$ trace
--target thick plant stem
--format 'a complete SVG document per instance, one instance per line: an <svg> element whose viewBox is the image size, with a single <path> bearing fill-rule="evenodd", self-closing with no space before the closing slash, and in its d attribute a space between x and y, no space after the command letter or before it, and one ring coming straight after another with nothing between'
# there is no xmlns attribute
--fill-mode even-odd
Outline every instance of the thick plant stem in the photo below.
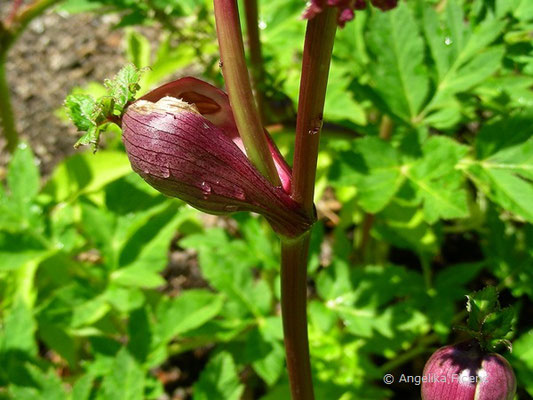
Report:
<svg viewBox="0 0 533 400"><path fill-rule="evenodd" d="M314 214L313 199L320 131L322 127L325 96L332 50L336 29L336 20L337 12L335 8L327 7L319 14L308 22L305 40L299 98L296 132L295 153L294 157L292 190L293 198L301 204L309 215Z"/></svg>
<svg viewBox="0 0 533 400"><path fill-rule="evenodd" d="M281 288L281 299L285 348L292 398L294 400L314 400L310 363L307 329L307 316L306 312L307 298L307 263L310 233L308 232L296 240L290 241L282 240Z"/></svg>
<svg viewBox="0 0 533 400"><path fill-rule="evenodd" d="M309 216L314 218L314 209L313 200L319 139L330 62L336 28L336 16L337 12L334 8L326 7L324 11L308 22L305 39L296 133L295 153L293 167L292 197L301 204ZM288 370L292 396L293 400L314 400L309 354L306 307L307 299L307 265L310 233L308 232L295 240L282 240L281 290L283 326Z"/></svg>
<svg viewBox="0 0 533 400"><path fill-rule="evenodd" d="M265 117L265 100L262 86L264 82L264 78L265 74L264 70L258 19L258 7L257 0L245 0L244 3L247 30L248 44L252 77L252 82L259 113L264 126L266 122Z"/></svg>
<svg viewBox="0 0 533 400"><path fill-rule="evenodd" d="M244 48L236 0L214 0L214 6L217 34L221 56L223 73L230 102L238 130L242 139L249 159L270 182L276 185L280 185L279 177L268 147L267 141L253 95L244 55Z"/></svg>
<svg viewBox="0 0 533 400"><path fill-rule="evenodd" d="M0 118L4 136L6 140L6 149L9 153L13 153L17 146L19 141L19 136L15 126L15 121L11 101L11 97L6 75L6 58L4 53L0 57Z"/></svg>

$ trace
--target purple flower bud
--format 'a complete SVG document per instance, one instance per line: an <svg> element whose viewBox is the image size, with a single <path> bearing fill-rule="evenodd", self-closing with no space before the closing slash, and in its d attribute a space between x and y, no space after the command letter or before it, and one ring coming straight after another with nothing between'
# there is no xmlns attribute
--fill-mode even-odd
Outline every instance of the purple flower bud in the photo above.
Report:
<svg viewBox="0 0 533 400"><path fill-rule="evenodd" d="M344 27L345 23L353 19L355 15L353 10L361 10L365 9L367 5L366 0L310 0L308 3L303 15L303 19L311 19L323 11L326 6L335 7L338 9L337 22L340 27ZM397 0L371 0L372 4L384 11L394 8L397 4Z"/></svg>
<svg viewBox="0 0 533 400"><path fill-rule="evenodd" d="M209 213L222 214L238 211L251 211L264 215L278 233L288 237L298 236L307 230L312 222L283 187L275 187L251 164L244 151L225 93L205 83L192 78L185 78L157 89L130 105L122 119L123 139L133 170L152 186L166 195L180 198L196 208ZM278 158L276 164L285 182L285 187L290 185L291 171L271 141L271 149Z"/></svg>
<svg viewBox="0 0 533 400"><path fill-rule="evenodd" d="M181 99L190 104L194 104L199 112L214 125L222 129L227 136L246 154L245 148L237 128L227 94L221 90L201 80L191 77L184 77L157 88L140 98L140 100L147 100L152 102L156 102L163 97L167 96ZM291 180L292 172L279 150L266 130L265 131L268 145L284 190L289 193L291 189Z"/></svg>
<svg viewBox="0 0 533 400"><path fill-rule="evenodd" d="M423 400L512 400L516 391L516 379L512 368L506 359L498 354L484 352L476 341L469 341L457 345L442 347L433 354L425 365L421 390Z"/></svg>

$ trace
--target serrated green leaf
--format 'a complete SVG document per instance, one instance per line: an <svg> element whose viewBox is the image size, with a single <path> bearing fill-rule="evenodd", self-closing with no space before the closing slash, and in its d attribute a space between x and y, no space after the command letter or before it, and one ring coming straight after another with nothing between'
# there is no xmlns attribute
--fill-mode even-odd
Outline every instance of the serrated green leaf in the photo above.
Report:
<svg viewBox="0 0 533 400"><path fill-rule="evenodd" d="M255 288L251 273L251 269L258 260L243 240L230 240L227 234L222 229L210 229L202 234L190 235L180 241L180 245L185 248L193 248L198 251L200 265L203 277L209 282L211 286L223 292L234 301L240 304L239 309L241 313L249 312L258 317L262 315L261 310L255 302Z"/></svg>
<svg viewBox="0 0 533 400"><path fill-rule="evenodd" d="M25 213L29 212L28 207L39 191L40 183L40 176L32 150L27 144L21 143L16 150L10 163L7 176L7 181L11 199L17 204L19 212Z"/></svg>
<svg viewBox="0 0 533 400"><path fill-rule="evenodd" d="M533 223L533 185L526 180L524 180L514 174L512 170L486 168L482 165L475 164L468 167L468 172L470 177L474 182L489 198L502 207L522 217L528 221Z"/></svg>
<svg viewBox="0 0 533 400"><path fill-rule="evenodd" d="M482 332L485 336L490 338L492 340L497 339L504 339L510 332L513 326L513 324L516 318L516 313L513 307L507 307L500 310L495 311L488 315L483 324L482 328Z"/></svg>
<svg viewBox="0 0 533 400"><path fill-rule="evenodd" d="M163 265L153 265L151 269L147 269L146 265L136 264L129 267L121 268L111 274L111 278L113 283L118 285L139 287L142 288L156 288L164 285L165 281L159 273L165 266Z"/></svg>
<svg viewBox="0 0 533 400"><path fill-rule="evenodd" d="M144 68L150 66L150 58L151 48L149 40L145 36L138 32L132 29L128 29L126 33L127 53L128 58L131 63L139 68Z"/></svg>
<svg viewBox="0 0 533 400"><path fill-rule="evenodd" d="M337 64L332 64L329 76L329 82L327 88L326 100L324 108L324 118L329 121L349 121L359 125L366 125L367 122L365 110L353 97L348 88L352 79L351 80L350 70L347 71L344 65L337 66Z"/></svg>
<svg viewBox="0 0 533 400"><path fill-rule="evenodd" d="M84 94L70 94L65 100L65 105L68 115L79 131L88 131L90 128L96 126L92 117L97 107L97 101L92 96Z"/></svg>
<svg viewBox="0 0 533 400"><path fill-rule="evenodd" d="M105 375L98 398L105 400L142 400L144 397L145 374L141 367L124 346L117 354L112 366L110 373Z"/></svg>
<svg viewBox="0 0 533 400"><path fill-rule="evenodd" d="M69 198L72 202L79 195L93 192L98 190L107 184L127 174L131 173L131 167L127 155L122 152L106 151L94 155L86 153L82 154L77 154L68 158L58 165L44 188L44 192L53 196L55 201L59 202Z"/></svg>
<svg viewBox="0 0 533 400"><path fill-rule="evenodd" d="M463 185L464 180L462 174L455 168L460 160L466 155L468 148L446 137L432 137L423 144L423 158L414 163L405 173L416 191L418 197L423 203L425 218L427 222L434 223L440 218L449 219L466 217L469 213L467 202L466 191Z"/></svg>
<svg viewBox="0 0 533 400"><path fill-rule="evenodd" d="M53 369L49 369L46 373L37 367L29 364L27 370L32 381L27 385L22 386L14 385L10 385L9 392L13 399L19 399L62 400L68 397L61 380Z"/></svg>
<svg viewBox="0 0 533 400"><path fill-rule="evenodd" d="M533 396L533 328L521 335L518 339L513 342L513 352L508 356L515 371L518 379L519 384L523 385L523 386L530 396Z"/></svg>
<svg viewBox="0 0 533 400"><path fill-rule="evenodd" d="M437 110L444 110L448 108L451 100L459 93L466 92L477 85L491 75L500 67L504 53L504 47L489 46L501 35L506 21L495 18L490 14L479 24L474 26L465 22L461 4L457 0L447 2L445 17L442 25L437 14L428 4L423 12L423 23L424 31L435 66L437 74L436 87L432 97L420 114L418 118L425 117ZM425 123L433 123L430 119Z"/></svg>
<svg viewBox="0 0 533 400"><path fill-rule="evenodd" d="M400 187L405 178L401 173L401 166L398 153L390 143L376 137L366 137L355 142L353 152L340 153L340 162L331 170L330 179L337 186L356 186L358 202L365 211L375 213L381 210L388 204Z"/></svg>
<svg viewBox="0 0 533 400"><path fill-rule="evenodd" d="M370 21L369 42L370 49L377 58L377 63L370 67L377 90L387 104L391 111L408 123L417 115L424 101L429 89L429 83L423 62L424 44L415 20L408 6L401 2L397 8L386 13L375 13Z"/></svg>
<svg viewBox="0 0 533 400"><path fill-rule="evenodd" d="M529 222L533 221L533 186L530 181L533 177L533 141L530 130L533 119L531 112L527 111L512 115L508 118L496 120L484 126L477 137L475 145L478 160L467 165L466 172L476 185L481 190L492 200L504 208L524 218Z"/></svg>
<svg viewBox="0 0 533 400"><path fill-rule="evenodd" d="M0 352L14 352L19 351L28 354L31 358L37 354L37 346L34 335L36 328L36 324L32 312L22 299L16 299L10 310L6 310L0 337Z"/></svg>
<svg viewBox="0 0 533 400"><path fill-rule="evenodd" d="M81 377L77 379L73 386L70 399L73 400L89 400L94 379L94 377L90 374L86 374Z"/></svg>
<svg viewBox="0 0 533 400"><path fill-rule="evenodd" d="M142 73L143 72L132 64L127 64L121 69L113 79L105 81L105 85L108 90L110 96L114 99L117 112L122 113L123 109L127 103L134 100L136 92L140 89L139 83Z"/></svg>
<svg viewBox="0 0 533 400"><path fill-rule="evenodd" d="M187 290L181 295L173 299L166 299L161 301L156 310L157 325L156 326L158 337L164 342L168 341L174 337L196 328L204 324L214 318L222 309L224 298L220 295L203 290Z"/></svg>
<svg viewBox="0 0 533 400"><path fill-rule="evenodd" d="M483 323L489 314L495 311L499 308L498 297L498 293L495 287L492 286L488 286L483 289L467 296L467 311L469 312L468 325L469 328L474 331L480 331Z"/></svg>
<svg viewBox="0 0 533 400"><path fill-rule="evenodd" d="M201 374L199 379L194 386L194 391L193 400L200 400L223 399L228 400L239 400L244 390L244 385L241 384L238 377L235 364L230 354L225 352L221 352L210 360Z"/></svg>

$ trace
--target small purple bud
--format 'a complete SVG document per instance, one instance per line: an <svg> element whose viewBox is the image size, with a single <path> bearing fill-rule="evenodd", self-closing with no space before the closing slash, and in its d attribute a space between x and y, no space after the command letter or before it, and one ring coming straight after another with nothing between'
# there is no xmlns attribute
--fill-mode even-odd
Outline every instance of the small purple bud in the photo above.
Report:
<svg viewBox="0 0 533 400"><path fill-rule="evenodd" d="M306 217L301 208L282 187L275 187L253 166L240 146L238 138L232 130L232 115L225 112L220 104L196 91L181 97L196 98L196 102L192 104L174 97L161 97L169 91L165 90L155 94L151 93L130 105L122 118L123 140L133 169L149 184L166 195L180 198L196 208L212 214L225 214L237 211L251 211L264 215L277 233L289 237L295 237L308 230L313 221Z"/></svg>
<svg viewBox="0 0 533 400"><path fill-rule="evenodd" d="M304 12L302 17L305 19L311 19L323 11L326 6L338 8L337 22L340 27L344 27L345 23L353 19L355 15L353 10L362 10L366 8L367 4L366 0L310 0L307 4L306 10ZM371 0L372 4L385 12L397 6L397 0Z"/></svg>
<svg viewBox="0 0 533 400"><path fill-rule="evenodd" d="M516 391L516 379L512 368L506 359L499 354L484 352L476 341L470 341L440 348L431 356L424 368L422 387L422 400L512 400Z"/></svg>

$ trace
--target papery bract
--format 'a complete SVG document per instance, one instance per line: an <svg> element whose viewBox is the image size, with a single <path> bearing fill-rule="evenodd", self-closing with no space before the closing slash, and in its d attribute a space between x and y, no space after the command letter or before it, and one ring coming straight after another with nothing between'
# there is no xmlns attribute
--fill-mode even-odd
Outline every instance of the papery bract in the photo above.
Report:
<svg viewBox="0 0 533 400"><path fill-rule="evenodd" d="M192 78L163 86L130 105L122 118L123 140L133 169L148 183L166 195L180 198L196 208L209 213L222 214L237 211L251 211L264 215L278 233L288 237L298 236L309 228L312 222L303 212L284 187L273 186L251 163L247 157L233 122L233 117L224 92L218 90L213 96L212 86ZM274 144L270 143L278 159L276 164L286 180L285 187L290 184L290 170Z"/></svg>
<svg viewBox="0 0 533 400"><path fill-rule="evenodd" d="M516 379L513 371L507 360L498 354L484 352L476 341L469 341L457 345L443 347L437 350L426 363L423 374L423 381L421 391L423 400L512 400L516 390Z"/></svg>

